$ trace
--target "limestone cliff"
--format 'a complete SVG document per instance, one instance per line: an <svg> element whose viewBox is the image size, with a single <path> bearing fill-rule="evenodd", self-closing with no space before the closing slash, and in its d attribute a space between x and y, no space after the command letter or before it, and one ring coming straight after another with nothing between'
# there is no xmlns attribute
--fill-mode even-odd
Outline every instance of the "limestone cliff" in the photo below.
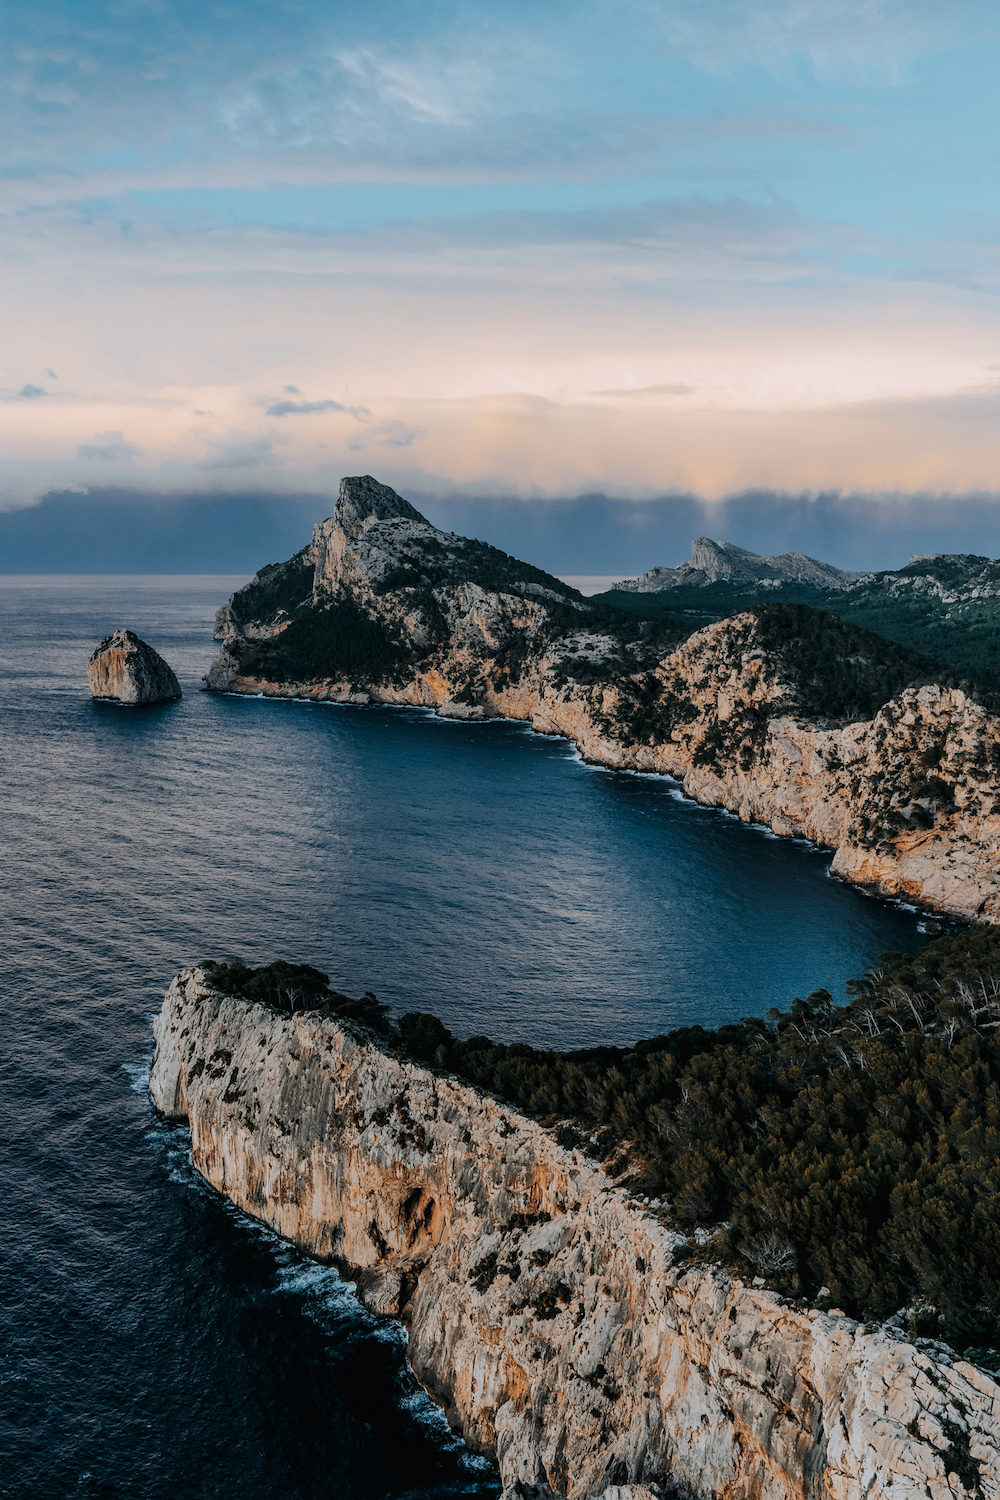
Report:
<svg viewBox="0 0 1000 1500"><path fill-rule="evenodd" d="M92 697L100 699L110 699L129 706L172 701L182 696L181 688L173 671L157 652L130 630L123 629L102 640L95 649L87 664L88 678Z"/></svg>
<svg viewBox="0 0 1000 1500"><path fill-rule="evenodd" d="M835 850L834 871L842 877L967 918L1000 920L1000 719L961 688L936 680L925 661L871 633L798 605L774 605L734 616L691 634L680 620L641 621L591 604L561 582L488 546L438 531L394 493L368 477L344 480L334 517L318 526L311 545L287 563L265 569L220 611L216 627L224 645L206 680L212 690L342 701L422 704L454 717L518 717L542 732L566 735L596 764L670 774L695 798L786 834L804 836Z"/></svg>
<svg viewBox="0 0 1000 1500"><path fill-rule="evenodd" d="M538 1125L464 1084L414 1065L326 1016L281 1014L213 991L199 969L176 978L155 1024L156 1050L149 1087L160 1110L190 1122L193 1162L211 1184L304 1249L343 1267L372 1309L404 1319L412 1368L474 1449L496 1458L510 1495L586 1497L654 1495L744 1500L980 1500L1000 1494L1000 1386L937 1344L913 1345L835 1314L805 1310L691 1260L691 1247L578 1153L564 1150Z"/></svg>

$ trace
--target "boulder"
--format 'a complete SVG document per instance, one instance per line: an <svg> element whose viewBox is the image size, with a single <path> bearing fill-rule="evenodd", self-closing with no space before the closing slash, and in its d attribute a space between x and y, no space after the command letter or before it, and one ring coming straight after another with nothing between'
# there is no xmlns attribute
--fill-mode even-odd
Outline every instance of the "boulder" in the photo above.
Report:
<svg viewBox="0 0 1000 1500"><path fill-rule="evenodd" d="M100 642L89 659L87 669L91 693L94 698L113 700L123 704L138 705L170 701L182 697L181 688L173 671L158 653L130 630L119 630Z"/></svg>

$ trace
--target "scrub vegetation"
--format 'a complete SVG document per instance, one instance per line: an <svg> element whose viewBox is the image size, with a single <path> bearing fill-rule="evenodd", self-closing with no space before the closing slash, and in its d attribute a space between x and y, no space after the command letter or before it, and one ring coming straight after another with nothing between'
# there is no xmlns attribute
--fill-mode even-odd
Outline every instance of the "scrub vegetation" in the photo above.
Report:
<svg viewBox="0 0 1000 1500"><path fill-rule="evenodd" d="M237 647L242 672L273 682L303 682L334 679L361 683L401 680L412 667L414 656L403 635L391 621L364 608L349 594L343 593L321 607L312 608L294 618L279 634L260 640L242 640Z"/></svg>
<svg viewBox="0 0 1000 1500"><path fill-rule="evenodd" d="M280 961L254 968L236 956L220 960L206 960L200 966L209 982L222 993L267 1006L283 1014L310 1013L333 1016L340 1020L356 1020L377 1031L388 1030L388 1007L382 1005L370 991L356 1000L331 989L328 975L311 966Z"/></svg>
<svg viewBox="0 0 1000 1500"><path fill-rule="evenodd" d="M684 586L657 593L630 593L613 589L595 600L642 619L657 619L661 614L685 619L689 633L715 621L770 604L801 604L864 628L893 643L940 663L958 679L979 685L973 692L1000 692L1000 638L996 627L1000 582L1000 560L944 557L869 576L848 590L820 590L796 584L776 588L718 583L703 587Z"/></svg>
<svg viewBox="0 0 1000 1500"><path fill-rule="evenodd" d="M686 1028L628 1047L558 1053L476 1037L459 1041L435 1017L410 1013L399 1020L399 1034L411 1055L489 1090L596 1156L635 1191L659 1201L665 1221L708 1241L696 1254L731 1264L745 1275L760 1275L787 1296L815 1299L824 1287L832 1303L863 1320L899 1319L908 1334L941 1337L988 1360L1000 1339L1000 937L991 927L941 939L916 956L888 955L852 986L849 1003L836 1006L824 990L796 1002L790 1010L718 1029Z"/></svg>
<svg viewBox="0 0 1000 1500"><path fill-rule="evenodd" d="M786 1296L830 1303L865 1321L895 1320L907 1335L942 1338L994 1365L1000 1340L1000 930L981 927L942 938L915 955L887 954L853 985L843 1006L821 990L764 1020L753 1018L712 1031L690 1026L633 1045L563 1052L476 1036L460 1040L434 1015L410 1011L393 1023L371 994L354 1001L331 990L326 974L304 966L277 963L254 970L235 960L206 965L207 976L222 990L284 1011L311 1010L368 1026L379 1044L485 1089L556 1130L559 1140L599 1158L616 1178L652 1202L666 1223L691 1235L691 1257L728 1264L745 1276L760 1276Z"/></svg>
<svg viewBox="0 0 1000 1500"><path fill-rule="evenodd" d="M812 717L854 721L872 718L883 705L905 688L936 681L951 685L951 675L923 655L830 614L796 603L759 605L754 611L760 648L778 658L792 688L800 713Z"/></svg>

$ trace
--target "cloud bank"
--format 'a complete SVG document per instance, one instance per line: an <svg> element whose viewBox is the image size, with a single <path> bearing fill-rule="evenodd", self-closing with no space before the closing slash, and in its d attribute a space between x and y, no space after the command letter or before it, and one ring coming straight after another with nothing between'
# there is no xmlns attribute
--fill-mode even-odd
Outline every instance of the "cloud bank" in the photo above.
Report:
<svg viewBox="0 0 1000 1500"><path fill-rule="evenodd" d="M123 465L140 491L181 494L202 483L227 492L321 491L368 454L388 479L436 493L661 495L671 489L716 497L753 486L793 490L991 490L1000 469L1000 275L996 253L1000 222L982 185L992 180L1000 17L977 0L942 7L925 0L632 0L430 6L399 0L242 6L239 21L211 7L123 8L106 0L56 0L42 10L9 6L0 18L0 292L9 311L0 358L0 506L25 506L52 489L113 484Z"/></svg>

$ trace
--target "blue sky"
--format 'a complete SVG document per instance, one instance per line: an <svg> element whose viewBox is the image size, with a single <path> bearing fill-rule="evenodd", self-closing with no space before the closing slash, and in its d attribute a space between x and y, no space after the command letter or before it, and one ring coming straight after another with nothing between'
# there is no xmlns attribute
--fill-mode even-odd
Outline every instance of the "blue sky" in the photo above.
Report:
<svg viewBox="0 0 1000 1500"><path fill-rule="evenodd" d="M918 0L679 0L675 3L303 4L138 3L10 5L0 24L0 285L8 312L0 364L0 504L25 505L50 488L116 483L147 489L328 487L337 473L363 466L422 489L567 495L597 489L643 496L686 487L711 496L742 487L971 490L995 487L1000 356L997 166L1000 11L982 1L941 7Z"/></svg>

